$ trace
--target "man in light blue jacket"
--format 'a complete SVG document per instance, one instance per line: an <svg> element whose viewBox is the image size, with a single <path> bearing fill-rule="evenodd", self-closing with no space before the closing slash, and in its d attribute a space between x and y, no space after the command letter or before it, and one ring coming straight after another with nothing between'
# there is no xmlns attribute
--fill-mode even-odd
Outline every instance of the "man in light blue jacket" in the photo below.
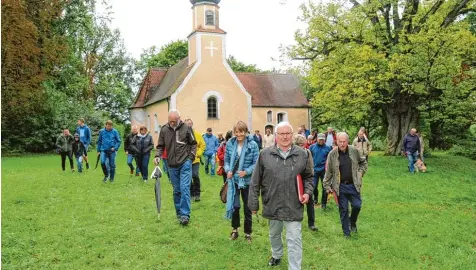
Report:
<svg viewBox="0 0 476 270"><path fill-rule="evenodd" d="M84 118L79 118L77 124L78 122L78 126L76 129L75 133L79 134L80 138L80 141L84 144L85 150L83 157L84 160L86 164L86 169L89 169L89 164L87 155L89 144L90 146L92 136L90 128L85 124L85 122Z"/></svg>
<svg viewBox="0 0 476 270"><path fill-rule="evenodd" d="M204 142L205 140L206 147L205 151L203 155L205 159L205 171L207 175L209 172L209 164L211 164L211 168L210 173L211 176L214 176L215 174L216 153L220 144L218 138L214 135L212 133L212 129L208 127L207 131L208 132L203 135Z"/></svg>
<svg viewBox="0 0 476 270"><path fill-rule="evenodd" d="M97 151L100 155L101 162L101 166L103 170L104 176L104 182L106 183L109 177L110 182L114 182L115 170L115 160L117 151L121 144L121 140L118 131L112 127L113 125L112 121L108 120L104 129L100 130L98 139L97 144ZM105 165L108 164L109 166Z"/></svg>

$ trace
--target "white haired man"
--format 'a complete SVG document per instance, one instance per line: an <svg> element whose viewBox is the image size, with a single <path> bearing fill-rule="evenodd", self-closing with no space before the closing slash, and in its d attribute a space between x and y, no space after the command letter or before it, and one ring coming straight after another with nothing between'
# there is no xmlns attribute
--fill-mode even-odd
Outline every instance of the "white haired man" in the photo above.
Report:
<svg viewBox="0 0 476 270"><path fill-rule="evenodd" d="M347 238L351 236L351 233L357 233L357 219L361 209L361 198L360 194L362 183L362 177L367 169L367 162L365 158L360 155L358 150L349 145L349 138L348 134L344 132L339 132L336 137L338 147L332 150L329 154L327 159L328 165L324 179L324 187L329 194L335 191L338 197L341 223L344 235ZM349 219L349 201L352 207Z"/></svg>
<svg viewBox="0 0 476 270"><path fill-rule="evenodd" d="M179 219L181 225L188 225L190 219L191 209L191 201L190 190L192 174L192 161L196 158L197 144L192 128L181 120L179 111L174 109L169 111L168 118L168 123L162 126L158 141L157 150L154 163L158 165L164 149L167 149L169 173L173 187L173 195L177 218Z"/></svg>
<svg viewBox="0 0 476 270"><path fill-rule="evenodd" d="M288 255L289 269L301 269L302 257L302 241L301 222L303 219L304 204L308 203L313 190L313 178L312 161L304 149L297 146L293 146L293 130L291 125L286 122L281 122L276 127L277 144L264 149L260 154L251 179L248 204L251 211L256 214L259 209L259 204L258 197L261 192L263 207L263 217L269 219L269 234L272 250L272 257L267 264L270 266L276 266L280 264L283 253L282 231L284 225L286 228L286 235L288 250ZM296 180L298 175L302 176L304 191L302 196L299 195Z"/></svg>

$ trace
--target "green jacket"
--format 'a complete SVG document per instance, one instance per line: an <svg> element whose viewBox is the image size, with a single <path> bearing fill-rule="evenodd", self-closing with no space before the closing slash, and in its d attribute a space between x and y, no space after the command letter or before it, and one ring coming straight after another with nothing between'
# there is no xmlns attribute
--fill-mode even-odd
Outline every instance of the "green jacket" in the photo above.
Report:
<svg viewBox="0 0 476 270"><path fill-rule="evenodd" d="M56 146L63 152L67 152L72 151L72 145L74 141L74 139L72 135L64 136L65 135L61 135L57 138L56 142Z"/></svg>
<svg viewBox="0 0 476 270"><path fill-rule="evenodd" d="M328 156L327 161L327 168L324 179L323 183L325 191L334 190L339 195L340 176L339 165L339 149L337 148L331 151ZM360 194L362 183L362 176L367 170L367 162L365 157L361 157L359 151L352 146L349 145L348 148L349 154L352 164L352 168L353 182L356 189Z"/></svg>

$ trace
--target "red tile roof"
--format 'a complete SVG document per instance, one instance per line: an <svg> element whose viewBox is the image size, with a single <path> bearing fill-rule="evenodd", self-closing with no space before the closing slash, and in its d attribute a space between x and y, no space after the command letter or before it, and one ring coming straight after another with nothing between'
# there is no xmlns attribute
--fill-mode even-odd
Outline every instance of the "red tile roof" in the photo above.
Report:
<svg viewBox="0 0 476 270"><path fill-rule="evenodd" d="M199 27L187 36L187 38L188 38L194 34L198 32L211 33L225 34L227 33L223 30L219 28L213 29L206 29L201 26L199 26Z"/></svg>
<svg viewBox="0 0 476 270"><path fill-rule="evenodd" d="M306 108L310 107L308 101L304 95L300 88L298 79L294 75L288 74L266 73L236 73L238 78L252 98L252 107L276 107L299 108ZM171 96L182 83L195 64L188 66L188 58L185 58L169 69L151 68L146 76L134 103L130 108L141 108L160 101Z"/></svg>
<svg viewBox="0 0 476 270"><path fill-rule="evenodd" d="M145 78L139 91L136 96L136 98L132 107L133 108L143 107L143 106L146 102L150 94L150 89L155 86L159 85L162 80L165 76L167 72L167 69L157 68L151 68L148 72Z"/></svg>
<svg viewBox="0 0 476 270"><path fill-rule="evenodd" d="M252 107L280 107L297 108L310 107L308 101L300 88L298 79L293 74L261 73L235 73L245 88L252 97Z"/></svg>

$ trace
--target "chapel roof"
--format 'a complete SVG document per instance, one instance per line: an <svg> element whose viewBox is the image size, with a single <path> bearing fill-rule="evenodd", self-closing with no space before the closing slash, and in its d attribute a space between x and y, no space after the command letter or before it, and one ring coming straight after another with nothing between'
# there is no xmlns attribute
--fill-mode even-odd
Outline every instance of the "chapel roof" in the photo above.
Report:
<svg viewBox="0 0 476 270"><path fill-rule="evenodd" d="M236 75L247 91L252 97L252 107L272 107L305 108L309 107L308 101L301 90L297 77L291 74L269 73L236 73Z"/></svg>
<svg viewBox="0 0 476 270"><path fill-rule="evenodd" d="M237 77L246 90L252 97L252 107L271 107L294 108L309 108L309 103L300 88L298 79L293 74L265 73L243 73L237 72ZM187 65L188 61L188 56L167 70L154 68L150 69L144 80L143 84L131 108L142 108L170 97L182 83L193 67L195 63L189 66Z"/></svg>

